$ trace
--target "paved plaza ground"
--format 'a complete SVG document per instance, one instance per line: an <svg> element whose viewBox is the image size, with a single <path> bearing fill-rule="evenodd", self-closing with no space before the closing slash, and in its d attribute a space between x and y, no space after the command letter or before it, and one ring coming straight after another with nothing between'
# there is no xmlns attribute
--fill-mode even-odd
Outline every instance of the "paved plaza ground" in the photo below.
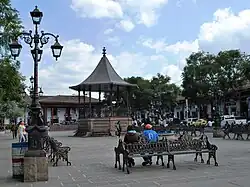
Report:
<svg viewBox="0 0 250 187"><path fill-rule="evenodd" d="M219 167L193 162L193 155L184 156L177 156L176 161L177 171L154 165L146 167L141 166L142 158L136 159L136 167L132 171L130 175L124 173L114 168L114 147L117 143L117 138L113 137L79 138L68 137L74 133L70 132L52 132L51 135L63 142L64 145L69 145L73 148L70 154L70 159L72 162L72 166L65 166L65 163L60 162L58 167L49 167L49 174L50 178L48 182L30 183L21 183L11 179L12 172L11 165L11 144L13 141L10 135L0 134L0 187L64 187L92 187L96 186L115 187L155 187L159 186L174 187L250 187L250 141L225 140L219 139L212 139L210 133L209 136L212 142L219 146L218 157Z"/></svg>

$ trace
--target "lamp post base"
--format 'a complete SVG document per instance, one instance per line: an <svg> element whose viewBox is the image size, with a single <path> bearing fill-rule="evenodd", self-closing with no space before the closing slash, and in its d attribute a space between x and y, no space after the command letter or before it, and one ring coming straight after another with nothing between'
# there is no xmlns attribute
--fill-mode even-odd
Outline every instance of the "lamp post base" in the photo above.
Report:
<svg viewBox="0 0 250 187"><path fill-rule="evenodd" d="M29 150L25 153L24 160L24 182L33 182L44 181L48 181L49 176L48 175L48 160L44 151L42 150Z"/></svg>

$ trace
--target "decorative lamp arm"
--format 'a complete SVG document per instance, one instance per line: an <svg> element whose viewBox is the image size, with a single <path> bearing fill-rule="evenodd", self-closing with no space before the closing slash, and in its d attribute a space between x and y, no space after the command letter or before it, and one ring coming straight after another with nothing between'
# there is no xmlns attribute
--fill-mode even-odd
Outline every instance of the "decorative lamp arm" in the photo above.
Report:
<svg viewBox="0 0 250 187"><path fill-rule="evenodd" d="M50 37L53 37L57 43L58 41L59 35L55 35L51 33L46 33L43 31L41 31L42 34L41 35L39 39L40 39L41 45L41 47L42 49L43 45L47 44L49 41Z"/></svg>

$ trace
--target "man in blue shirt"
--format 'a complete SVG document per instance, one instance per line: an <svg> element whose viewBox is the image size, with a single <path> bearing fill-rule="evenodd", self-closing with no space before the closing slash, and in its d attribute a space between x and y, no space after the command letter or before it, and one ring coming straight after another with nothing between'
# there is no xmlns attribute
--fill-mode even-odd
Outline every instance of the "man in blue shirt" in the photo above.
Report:
<svg viewBox="0 0 250 187"><path fill-rule="evenodd" d="M145 126L145 130L143 131L143 135L145 136L148 141L149 142L151 143L159 141L158 140L158 135L156 131L152 130L152 125L148 124Z"/></svg>
<svg viewBox="0 0 250 187"><path fill-rule="evenodd" d="M158 135L156 131L152 130L152 125L148 124L145 127L145 131L144 129L143 134L146 139L149 143L154 143L158 141ZM143 156L144 162L142 164L143 166L147 166L145 165L150 164L151 166L152 162L152 157L150 156L145 156L144 158Z"/></svg>

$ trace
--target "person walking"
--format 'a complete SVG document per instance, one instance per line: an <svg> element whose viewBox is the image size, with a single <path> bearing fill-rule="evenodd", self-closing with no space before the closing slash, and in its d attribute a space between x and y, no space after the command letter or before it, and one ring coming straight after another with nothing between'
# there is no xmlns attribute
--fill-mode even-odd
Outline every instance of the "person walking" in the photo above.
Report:
<svg viewBox="0 0 250 187"><path fill-rule="evenodd" d="M14 123L13 123L11 127L11 130L13 138L14 139L18 138L17 137L18 126Z"/></svg>
<svg viewBox="0 0 250 187"><path fill-rule="evenodd" d="M24 124L24 122L21 122L18 128L18 130L19 142L25 142L26 140L25 136L26 132L25 130L26 128Z"/></svg>

